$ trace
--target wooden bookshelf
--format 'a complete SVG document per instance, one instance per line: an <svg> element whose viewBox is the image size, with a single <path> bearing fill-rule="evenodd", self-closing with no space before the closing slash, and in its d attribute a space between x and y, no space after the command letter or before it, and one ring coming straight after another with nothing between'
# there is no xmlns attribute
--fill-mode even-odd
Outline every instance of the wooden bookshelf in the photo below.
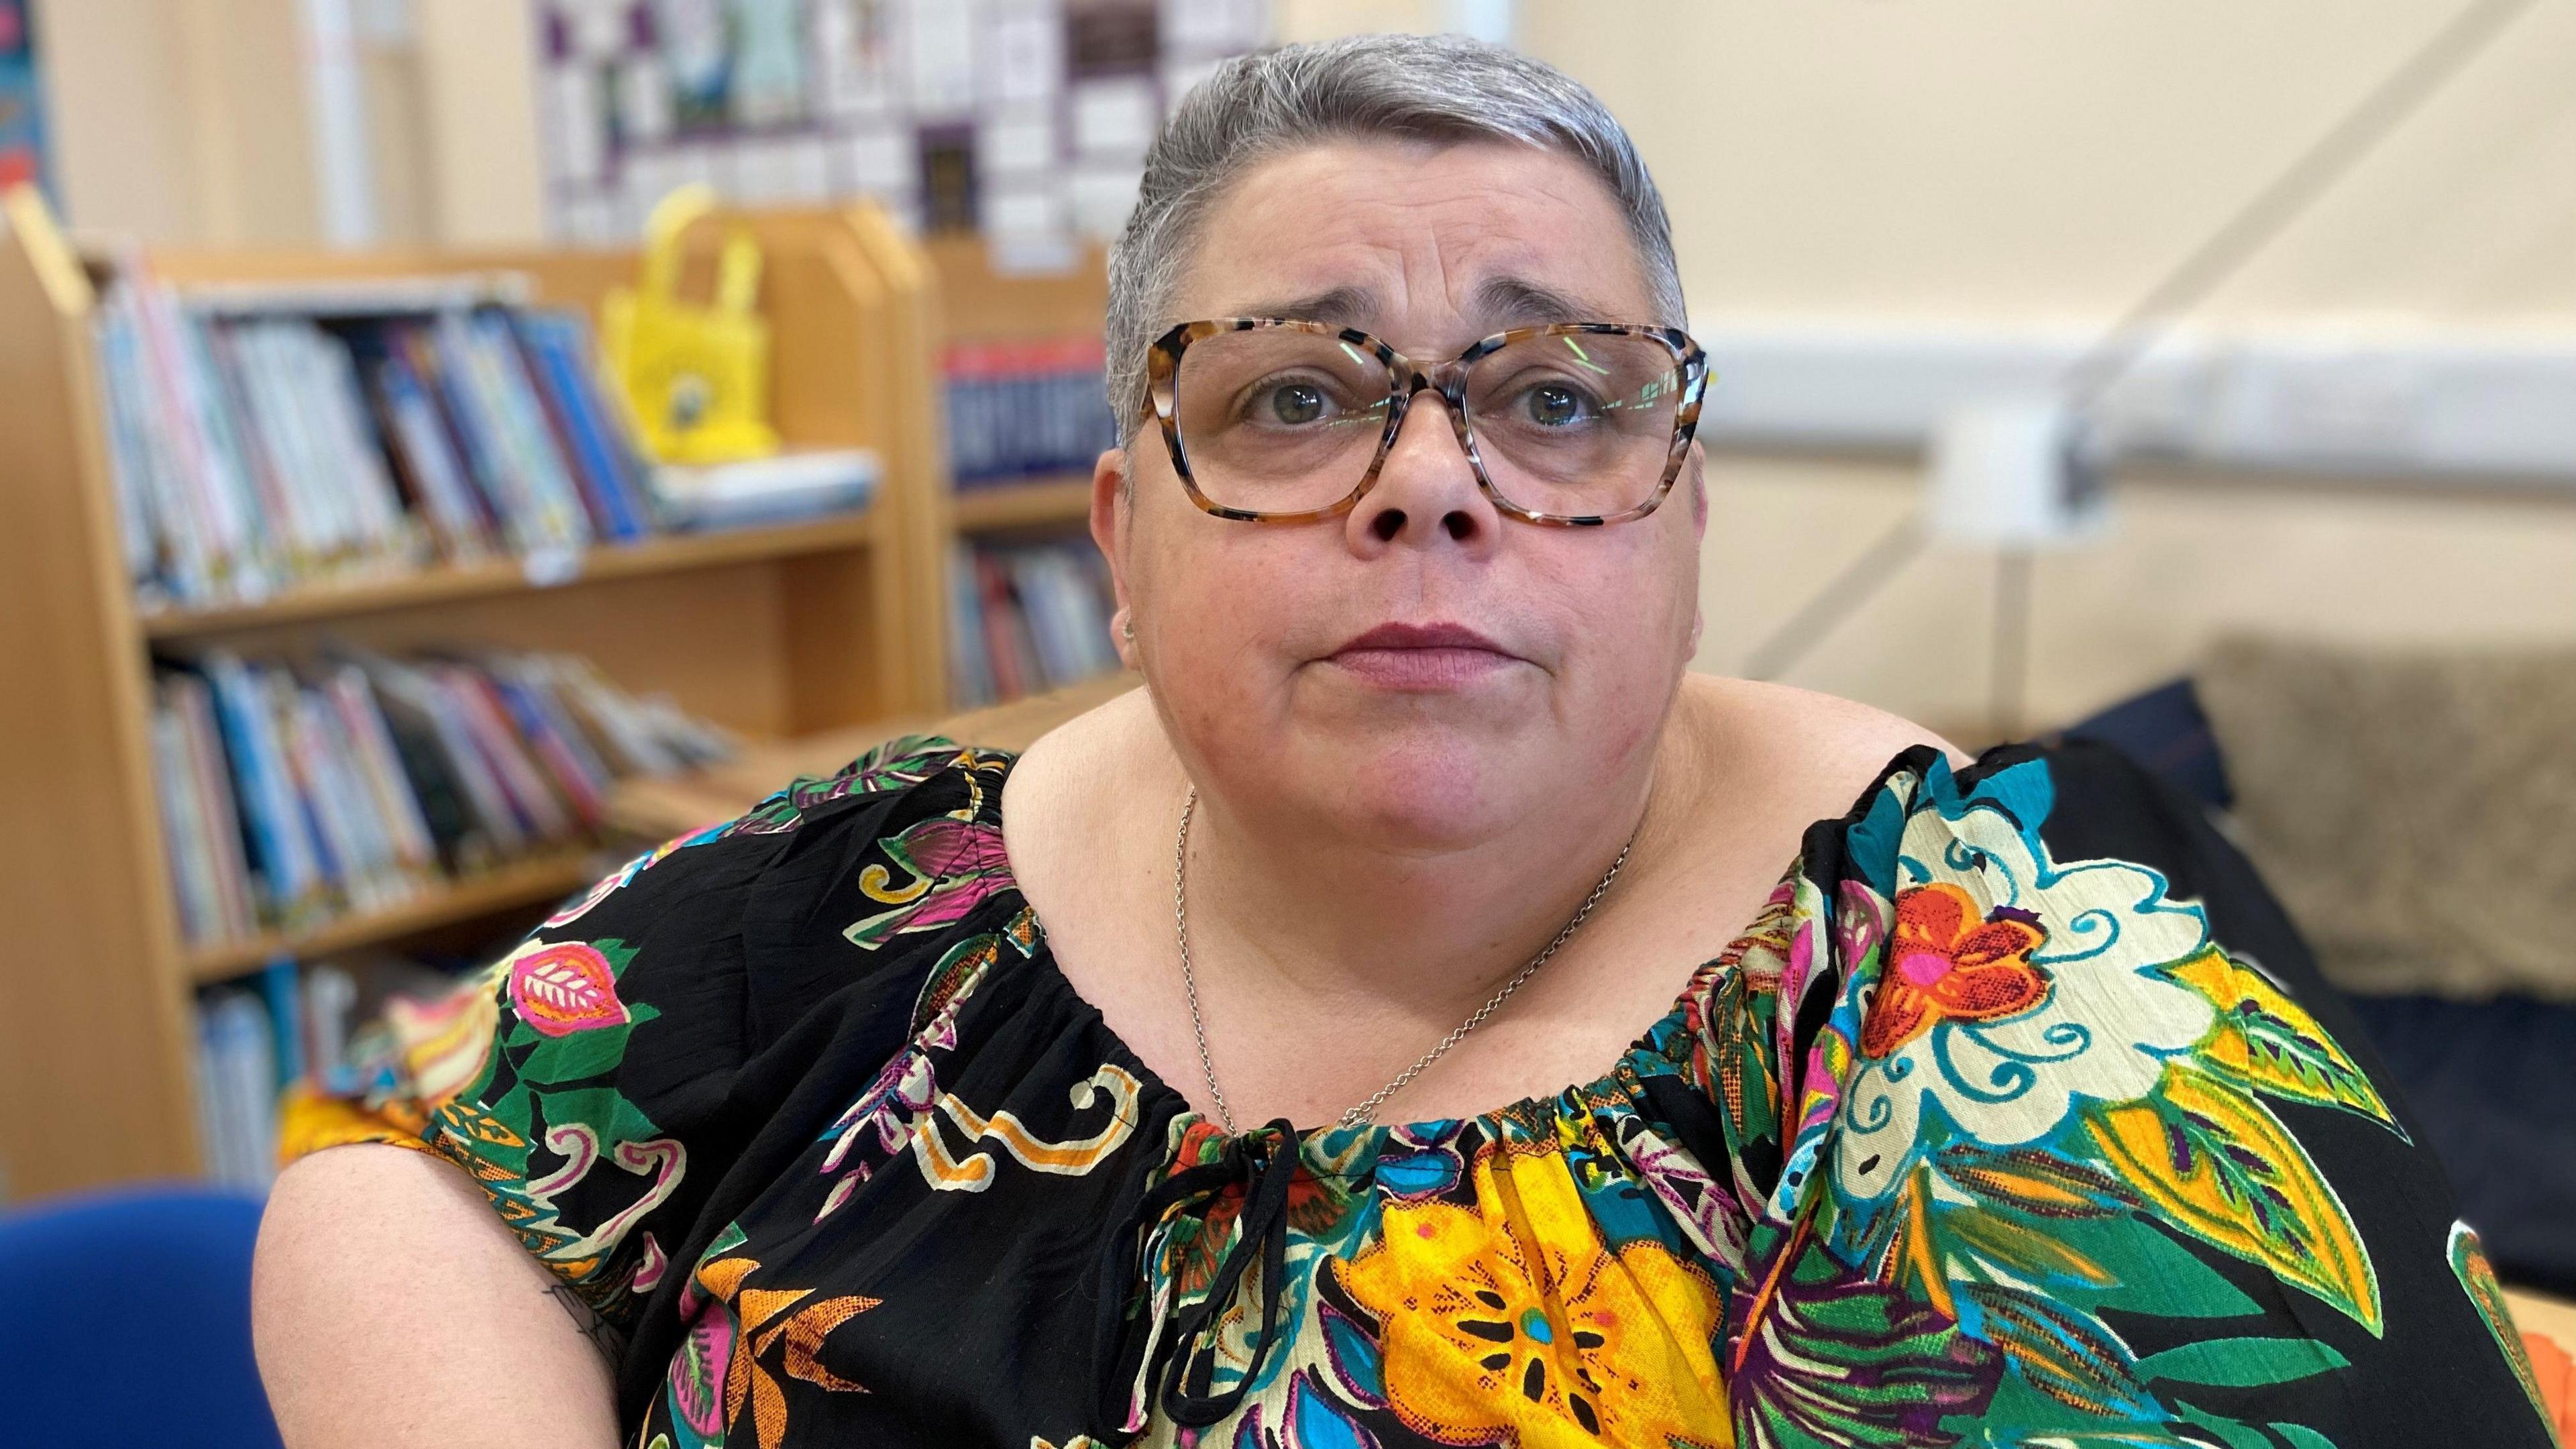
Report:
<svg viewBox="0 0 2576 1449"><path fill-rule="evenodd" d="M1085 246L1066 269L1049 272L1012 272L995 269L990 251L979 237L954 236L930 239L923 251L937 278L942 347L952 343L1052 341L1068 337L1097 337L1102 333L1108 292L1105 252ZM979 539L987 535L1070 536L1087 533L1092 486L1088 470L1011 482L986 482L948 490L947 539Z"/></svg>
<svg viewBox="0 0 2576 1449"><path fill-rule="evenodd" d="M478 920L503 912L562 899L615 867L614 861L604 852L583 848L550 851L444 882L415 898L388 909L348 914L294 932L268 932L247 940L189 949L183 955L183 972L193 982L207 985L239 977L281 957L306 959L407 938L435 928Z"/></svg>
<svg viewBox="0 0 2576 1449"><path fill-rule="evenodd" d="M526 561L512 556L462 565L440 565L345 582L297 588L249 604L144 611L138 616L144 634L154 640L190 639L463 600L805 555L841 552L868 544L877 528L874 513L698 534L669 535L629 543L595 547L554 560Z"/></svg>
<svg viewBox="0 0 2576 1449"><path fill-rule="evenodd" d="M191 1068L194 989L287 956L303 958L533 909L580 887L601 862L578 848L524 858L388 909L214 946L184 944L165 863L149 736L152 656L215 645L286 654L325 638L391 650L447 642L583 653L623 687L657 693L756 742L792 740L941 712L946 702L944 555L953 532L937 428L935 267L876 210L861 206L743 215L764 247L763 306L773 334L771 419L791 446L869 446L885 465L876 499L857 517L597 547L531 570L512 559L295 589L251 604L144 613L122 563L92 322L98 283L116 261L67 242L32 189L8 192L0 256L0 432L9 456L0 498L0 903L12 940L0 963L0 1198L13 1199L118 1180L191 1175L199 1163ZM154 251L151 266L172 284L325 282L506 272L528 277L538 301L594 311L604 291L637 275L631 251L389 252L382 253ZM697 237L693 266L710 265L712 228Z"/></svg>
<svg viewBox="0 0 2576 1449"><path fill-rule="evenodd" d="M738 816L788 780L799 776L831 773L869 747L898 734L934 733L964 744L1014 751L1024 750L1049 729L1140 686L1138 675L1122 672L1078 681L1047 692L948 716L895 719L752 751L721 767L667 780L641 779L622 783L609 802L613 822L645 840L669 839Z"/></svg>
<svg viewBox="0 0 2576 1449"><path fill-rule="evenodd" d="M929 238L922 249L938 280L944 341L985 341L1043 339L1100 333L1105 316L1108 288L1105 252L1087 245L1060 271L1004 271L993 267L991 251L978 235L950 234Z"/></svg>
<svg viewBox="0 0 2576 1449"><path fill-rule="evenodd" d="M1068 476L1020 483L992 485L957 491L951 508L955 526L960 532L983 532L1058 525L1075 529L1088 523L1092 486L1089 476Z"/></svg>

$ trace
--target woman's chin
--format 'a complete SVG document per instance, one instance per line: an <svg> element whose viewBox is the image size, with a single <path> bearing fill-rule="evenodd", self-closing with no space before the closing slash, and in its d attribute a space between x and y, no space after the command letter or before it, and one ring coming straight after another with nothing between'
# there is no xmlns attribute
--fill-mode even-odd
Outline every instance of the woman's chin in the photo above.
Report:
<svg viewBox="0 0 2576 1449"><path fill-rule="evenodd" d="M1213 778L1205 783L1243 806L1402 851L1460 848L1528 825L1533 812L1547 810L1567 778L1585 778L1599 762L1584 757L1601 730L1569 730L1540 685L1548 676L1534 669L1516 668L1509 673L1533 676L1516 687L1506 678L1456 691L1389 691L1300 676L1275 713L1246 707L1181 722Z"/></svg>
<svg viewBox="0 0 2576 1449"><path fill-rule="evenodd" d="M1545 763L1554 753L1544 741L1484 730L1448 728L1423 720L1404 727L1376 730L1340 739L1329 752L1296 752L1319 766L1309 793L1348 830L1402 849L1458 848L1522 825L1554 772Z"/></svg>

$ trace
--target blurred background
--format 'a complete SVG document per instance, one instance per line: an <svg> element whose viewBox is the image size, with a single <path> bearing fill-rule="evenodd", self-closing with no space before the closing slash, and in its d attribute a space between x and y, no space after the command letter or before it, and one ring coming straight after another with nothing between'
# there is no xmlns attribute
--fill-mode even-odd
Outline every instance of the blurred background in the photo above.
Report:
<svg viewBox="0 0 2576 1449"><path fill-rule="evenodd" d="M1669 198L1693 321L1710 336L1736 325L1835 324L1865 359L1879 329L1983 339L2034 331L2082 340L2109 324L2453 17L2427 0L2300 0L2252 8L2209 0L1759 5L1334 3L1206 4L1212 38L1303 39L1373 28L1493 27L1593 87L1632 130ZM926 180L895 126L831 124L821 84L792 122L725 130L811 131L811 142L612 143L616 88L644 53L633 16L727 5L94 0L35 7L57 197L76 226L187 244L504 244L632 238L655 190L697 171L750 206L870 188L918 216ZM2040 562L2028 703L2036 719L2068 715L2179 669L2211 634L2239 625L2294 627L2358 641L2564 640L2576 616L2576 509L2482 489L2258 487L2224 467L2122 490L2119 526L2092 547ZM2543 0L2188 315L2192 323L2265 337L2350 333L2546 349L2560 366L2576 303L2576 12ZM1708 667L1727 669L1804 597L1801 589L1911 502L1912 460L1727 459L1707 571ZM1954 625L1989 608L1990 576L1937 563L1893 582L1805 665L1799 680L1942 724L1968 723L1986 708L1987 633ZM2403 349L2392 368L2358 379L2334 445L2376 474L2410 439ZM922 6L961 36L878 38L885 69L954 38L964 125L976 114L974 49L967 5ZM1115 214L1115 155L1057 203L1096 233ZM852 39L910 12L856 1L808 7ZM2336 413L2312 386L2280 406ZM1152 62L1164 84L1186 84L1189 65ZM907 97L891 106L942 115L941 98ZM1716 406L1739 378L1720 352ZM2533 387L2534 406L2564 405L2568 393Z"/></svg>
<svg viewBox="0 0 2576 1449"><path fill-rule="evenodd" d="M2576 1295L2576 747L2576 0L1827 0L1782 4L1486 0L0 0L0 184L12 184L0 287L1 898L21 942L0 964L0 1204L148 1178L265 1182L281 1084L354 1080L359 1023L425 998L636 847L719 819L897 729L980 707L997 743L1116 688L1099 561L1079 529L1089 457L1113 431L1100 392L1101 265L1160 117L1218 59L1263 45L1371 30L1463 31L1519 47L1589 84L1634 133L1670 205L1693 331L1712 354L1702 670L1786 680L1901 712L1970 746L2073 731L2124 747L2211 808L2267 875L2409 1092L2508 1282Z"/></svg>

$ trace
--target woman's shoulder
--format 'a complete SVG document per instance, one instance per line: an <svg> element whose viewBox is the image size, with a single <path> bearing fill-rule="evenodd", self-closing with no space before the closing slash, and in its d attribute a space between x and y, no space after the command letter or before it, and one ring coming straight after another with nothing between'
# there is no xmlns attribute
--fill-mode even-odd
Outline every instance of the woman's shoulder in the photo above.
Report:
<svg viewBox="0 0 2576 1449"><path fill-rule="evenodd" d="M1076 841L1094 851L1109 846L1132 819L1134 802L1158 790L1178 802L1188 779L1166 740L1149 690L1133 687L1055 723L1027 745L1010 777L1006 815L1011 839L1041 844L1044 857ZM1033 858L1028 864L1043 867L1045 860Z"/></svg>
<svg viewBox="0 0 2576 1449"><path fill-rule="evenodd" d="M1674 727L1692 748L1716 815L1769 836L1766 825L1796 832L1815 822L1843 816L1882 781L1899 758L1920 747L1960 768L1970 757L1935 732L1891 712L1820 692L1766 682L1695 673L1685 675L1674 706Z"/></svg>
<svg viewBox="0 0 2576 1449"><path fill-rule="evenodd" d="M853 854L889 848L915 868L940 874L998 864L998 789L1013 760L1009 754L964 746L941 735L892 737L857 756L835 772L790 779L742 813L646 849L568 901L539 927L534 939L569 930L596 932L604 922L632 931L676 913L701 918L721 908L739 919L757 904L777 905L780 892L820 892L838 885Z"/></svg>
<svg viewBox="0 0 2576 1449"><path fill-rule="evenodd" d="M1730 748L1782 760L1801 758L1837 768L1858 760L1880 764L1914 745L1932 745L1963 766L1969 757L1936 732L1902 716L1855 700L1783 684L1694 672L1686 675L1676 704L1696 728L1715 737Z"/></svg>
<svg viewBox="0 0 2576 1449"><path fill-rule="evenodd" d="M1927 792L1991 802L2010 796L2032 811L2043 797L2053 836L2062 834L2104 854L2122 847L2165 853L2201 853L2212 830L2201 814L2145 768L2111 747L2084 740L2037 739L1996 744L1974 755L1920 724L1867 704L1790 686L1711 676L1691 676L1683 693L1698 734L1725 753L1732 773L1814 821L1862 821L1892 789L1911 798Z"/></svg>

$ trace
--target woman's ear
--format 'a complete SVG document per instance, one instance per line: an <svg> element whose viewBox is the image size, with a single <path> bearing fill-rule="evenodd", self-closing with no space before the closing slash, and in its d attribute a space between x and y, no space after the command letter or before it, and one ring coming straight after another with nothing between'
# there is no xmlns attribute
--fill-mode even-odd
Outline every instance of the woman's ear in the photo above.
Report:
<svg viewBox="0 0 2576 1449"><path fill-rule="evenodd" d="M1095 462L1089 519L1089 533L1110 568L1115 610L1109 622L1113 633L1113 645L1127 670L1140 670L1126 567L1126 532L1132 525L1133 492L1127 451L1112 448L1101 453Z"/></svg>
<svg viewBox="0 0 2576 1449"><path fill-rule="evenodd" d="M1095 461L1088 520L1089 530L1095 544L1116 569L1123 553L1121 531L1129 521L1125 516L1132 507L1132 488L1129 483L1128 455L1124 449L1113 448L1102 452Z"/></svg>

